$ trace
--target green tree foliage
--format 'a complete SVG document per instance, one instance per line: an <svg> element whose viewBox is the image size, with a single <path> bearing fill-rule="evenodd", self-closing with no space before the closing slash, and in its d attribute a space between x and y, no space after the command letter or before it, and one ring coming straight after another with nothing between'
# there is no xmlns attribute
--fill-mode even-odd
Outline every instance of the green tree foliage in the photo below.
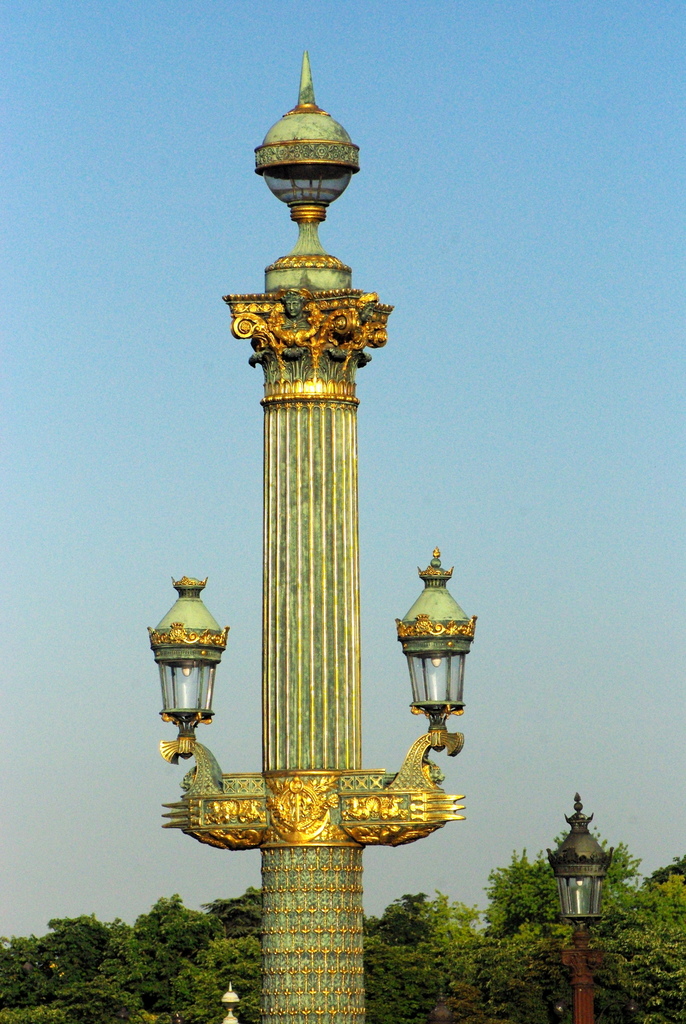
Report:
<svg viewBox="0 0 686 1024"><path fill-rule="evenodd" d="M414 1024L418 1021L425 1021L427 1015L434 1005L442 981L444 965L436 956L436 951L430 942L388 944L377 935L368 937L365 943L365 963L366 1019L369 1024Z"/></svg>
<svg viewBox="0 0 686 1024"><path fill-rule="evenodd" d="M262 891L253 887L249 887L242 896L228 899L218 899L208 904L203 904L203 909L209 914L216 916L223 926L225 938L239 938L247 936L254 936L259 938L261 933L263 904L262 899Z"/></svg>
<svg viewBox="0 0 686 1024"><path fill-rule="evenodd" d="M222 1009L221 997L231 984L241 999L238 1015L241 1024L259 1024L260 1014L261 970L261 945L255 935L230 939L217 939L212 941L207 948L201 951L193 963L188 962L182 969L174 983L174 1003L182 1012L189 1024L220 1024L227 1010Z"/></svg>
<svg viewBox="0 0 686 1024"><path fill-rule="evenodd" d="M157 901L148 913L140 916L135 923L133 933L143 973L139 989L143 1008L154 1013L173 1008L174 981L181 970L223 932L218 917L186 908L178 894Z"/></svg>
<svg viewBox="0 0 686 1024"><path fill-rule="evenodd" d="M251 888L242 896L206 904L206 913L186 909L178 895L160 900L131 927L118 921L106 925L91 917L53 920L46 936L8 939L0 942L0 1024L117 1024L122 1006L129 1012L131 1024L169 1024L171 1011L180 1011L189 1024L220 1024L225 1014L220 998L231 983L241 998L238 1015L242 1024L259 1023L261 894ZM490 901L484 913L440 895L406 894L389 905L381 916L365 920L365 972L367 1024L423 1024L442 987L460 1024L556 1024L551 1008L557 998L571 999L568 970L561 965L560 951L570 940L570 929L558 922L557 898L553 875L542 853L532 860L525 852L514 853L508 865L491 871L487 892ZM606 955L597 975L596 1010L601 1024L628 1024L624 1006L631 997L641 1006L634 1024L686 1024L686 883L682 858L640 881L638 860L620 843L607 879L603 918L593 928L593 941Z"/></svg>
<svg viewBox="0 0 686 1024"><path fill-rule="evenodd" d="M489 899L489 906L485 914L489 932L495 938L513 937L523 930L538 935L549 930L559 919L559 907L556 883L547 860L539 853L536 860L530 861L525 850L520 855L514 852L508 867L494 869L489 875L486 892Z"/></svg>
<svg viewBox="0 0 686 1024"><path fill-rule="evenodd" d="M142 977L142 966L139 962L131 928L119 921L104 925L93 917L82 916L74 919L58 919L48 922L51 930L45 936L4 940L0 949L0 1000L2 1024L46 1023L53 1020L57 1024L110 1024L117 1009L127 1007L131 1012L133 1022L140 1007L139 989Z"/></svg>
<svg viewBox="0 0 686 1024"><path fill-rule="evenodd" d="M654 883L657 884L666 882L670 876L675 875L686 876L686 855L674 858L672 863L668 866L659 868L650 875L646 880L646 884Z"/></svg>
<svg viewBox="0 0 686 1024"><path fill-rule="evenodd" d="M424 892L413 895L407 894L394 901L386 909L381 918L369 917L365 919L365 932L369 937L376 936L386 945L413 945L429 939L432 931L432 922L431 905L428 897Z"/></svg>
<svg viewBox="0 0 686 1024"><path fill-rule="evenodd" d="M20 1008L7 1008L0 1010L0 1024L72 1024L63 1009L49 1006L32 1006Z"/></svg>

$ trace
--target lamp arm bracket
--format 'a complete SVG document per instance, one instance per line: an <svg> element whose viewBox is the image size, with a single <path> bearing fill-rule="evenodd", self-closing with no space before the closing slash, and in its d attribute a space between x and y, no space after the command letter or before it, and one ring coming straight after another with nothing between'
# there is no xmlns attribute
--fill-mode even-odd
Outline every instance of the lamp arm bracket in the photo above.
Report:
<svg viewBox="0 0 686 1024"><path fill-rule="evenodd" d="M196 767L186 791L189 797L201 794L206 795L223 792L222 771L215 757L209 749L196 741L193 752L196 762Z"/></svg>
<svg viewBox="0 0 686 1024"><path fill-rule="evenodd" d="M444 729L438 730L431 730L429 734L432 738L431 748L438 751L446 749L449 756L454 757L461 751L464 745L464 734L460 733L451 733Z"/></svg>
<svg viewBox="0 0 686 1024"><path fill-rule="evenodd" d="M184 778L181 785L189 797L201 794L209 795L223 792L222 771L216 759L210 750L192 737L180 737L173 741L160 741L160 755L170 763L177 764L180 757L194 756L197 765Z"/></svg>
<svg viewBox="0 0 686 1024"><path fill-rule="evenodd" d="M404 762L392 783L387 787L388 791L414 789L438 789L432 777L430 764L427 756L430 749L442 750L447 748L449 756L456 756L462 748L464 741L464 736L460 733L449 733L445 730L434 730L419 737L408 751Z"/></svg>

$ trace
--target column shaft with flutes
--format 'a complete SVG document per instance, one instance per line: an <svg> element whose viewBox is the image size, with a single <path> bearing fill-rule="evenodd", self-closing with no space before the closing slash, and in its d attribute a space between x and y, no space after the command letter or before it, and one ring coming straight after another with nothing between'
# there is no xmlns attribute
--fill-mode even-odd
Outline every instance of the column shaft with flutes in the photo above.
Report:
<svg viewBox="0 0 686 1024"><path fill-rule="evenodd" d="M265 771L320 768L339 769L361 767L360 704L359 590L356 403L354 399L325 401L289 396L268 398L265 403L264 452L263 763Z"/></svg>
<svg viewBox="0 0 686 1024"><path fill-rule="evenodd" d="M385 324L390 308L379 306L376 296L353 292L314 292L298 289L250 303L240 296L230 296L234 334L251 339L255 352L250 361L261 364L265 372L264 473L263 685L263 769L271 828L262 849L263 905L263 1024L277 1024L285 1019L298 1023L356 1024L364 1014L362 927L362 847L337 824L339 773L361 768L357 453L355 371L369 360L363 348L385 343Z"/></svg>

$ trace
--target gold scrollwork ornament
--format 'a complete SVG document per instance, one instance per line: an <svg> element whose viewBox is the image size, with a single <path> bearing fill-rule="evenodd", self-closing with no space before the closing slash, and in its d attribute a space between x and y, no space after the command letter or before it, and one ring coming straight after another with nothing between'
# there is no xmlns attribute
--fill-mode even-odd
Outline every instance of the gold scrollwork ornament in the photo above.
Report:
<svg viewBox="0 0 686 1024"><path fill-rule="evenodd" d="M428 614L419 614L413 622L407 622L397 619L396 623L398 636L402 638L407 637L463 636L474 637L477 616L473 616L468 622L461 622L453 620L445 622L433 621Z"/></svg>

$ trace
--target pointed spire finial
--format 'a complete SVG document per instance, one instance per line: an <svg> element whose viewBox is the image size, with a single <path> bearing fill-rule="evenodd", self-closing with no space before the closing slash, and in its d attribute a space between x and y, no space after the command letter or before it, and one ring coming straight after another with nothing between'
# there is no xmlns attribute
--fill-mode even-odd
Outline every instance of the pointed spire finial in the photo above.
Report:
<svg viewBox="0 0 686 1024"><path fill-rule="evenodd" d="M311 70L308 51L306 50L303 55L301 73L298 102L298 106L309 105L316 106Z"/></svg>

